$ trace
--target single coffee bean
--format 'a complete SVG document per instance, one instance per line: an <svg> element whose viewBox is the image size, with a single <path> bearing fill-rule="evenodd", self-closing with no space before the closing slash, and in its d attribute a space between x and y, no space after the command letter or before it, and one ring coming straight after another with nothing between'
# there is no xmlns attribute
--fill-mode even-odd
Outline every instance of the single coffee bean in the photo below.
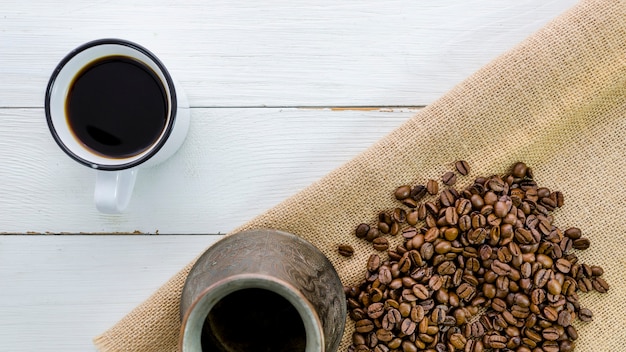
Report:
<svg viewBox="0 0 626 352"><path fill-rule="evenodd" d="M470 172L470 168L468 163L467 162L463 160L460 160L455 162L455 167L458 172L462 175L464 176L468 174Z"/></svg>
<svg viewBox="0 0 626 352"><path fill-rule="evenodd" d="M578 334L576 328L572 325L568 326L567 325L566 331L567 335L571 340L575 340L578 339Z"/></svg>
<svg viewBox="0 0 626 352"><path fill-rule="evenodd" d="M406 222L411 226L415 226L417 223L419 219L418 218L418 210L412 210L406 214ZM424 205L420 205L421 208Z"/></svg>
<svg viewBox="0 0 626 352"><path fill-rule="evenodd" d="M395 337L391 331L383 328L376 330L376 336L378 340L383 342L387 342L391 341Z"/></svg>
<svg viewBox="0 0 626 352"><path fill-rule="evenodd" d="M511 170L511 174L515 177L518 178L522 178L526 176L528 168L526 164L522 162L518 162L513 165L513 166Z"/></svg>
<svg viewBox="0 0 626 352"><path fill-rule="evenodd" d="M338 246L338 250L339 254L345 257L351 257L354 253L354 249L352 246L345 244L343 244Z"/></svg>
<svg viewBox="0 0 626 352"><path fill-rule="evenodd" d="M386 285L390 284L393 278L389 267L385 265L380 267L378 274L378 279L381 284Z"/></svg>
<svg viewBox="0 0 626 352"><path fill-rule="evenodd" d="M407 198L411 195L411 187L407 185L404 185L399 187L395 190L394 195L397 200L403 200Z"/></svg>
<svg viewBox="0 0 626 352"><path fill-rule="evenodd" d="M566 310L561 310L563 311L559 312L558 318L557 320L558 324L564 327L566 327L570 326L573 320L572 313Z"/></svg>
<svg viewBox="0 0 626 352"><path fill-rule="evenodd" d="M592 275L595 276L602 276L604 272L603 268L599 266L591 266Z"/></svg>
<svg viewBox="0 0 626 352"><path fill-rule="evenodd" d="M605 293L609 290L609 286L607 282L602 278L600 277L596 277L592 282L593 288L600 293Z"/></svg>
<svg viewBox="0 0 626 352"><path fill-rule="evenodd" d="M373 248L378 251L384 251L388 250L389 246L389 242L388 242L387 238L383 237L377 237L372 241L373 245Z"/></svg>
<svg viewBox="0 0 626 352"><path fill-rule="evenodd" d="M411 189L410 194L411 200L412 198L415 202L419 201L426 195L427 191L426 187L423 185L416 185Z"/></svg>
<svg viewBox="0 0 626 352"><path fill-rule="evenodd" d="M379 302L378 302L370 304L367 308L367 315L372 319L376 319L380 317L385 313L384 304Z"/></svg>
<svg viewBox="0 0 626 352"><path fill-rule="evenodd" d="M497 275L502 276L508 275L511 271L511 267L509 265L498 260L494 260L491 265L491 270L493 270Z"/></svg>
<svg viewBox="0 0 626 352"><path fill-rule="evenodd" d="M574 240L581 238L582 234L582 232L579 228L573 227L566 229L564 235Z"/></svg>
<svg viewBox="0 0 626 352"><path fill-rule="evenodd" d="M558 280L554 279L552 279L548 281L547 286L548 292L553 295L557 295L561 293L562 288L561 284Z"/></svg>
<svg viewBox="0 0 626 352"><path fill-rule="evenodd" d="M406 217L407 215L405 210L401 208L395 208L393 211L391 216L393 221L401 224L405 222L406 221Z"/></svg>
<svg viewBox="0 0 626 352"><path fill-rule="evenodd" d="M370 229L370 226L367 224L363 223L359 225L358 225L355 231L355 234L357 238L365 238L367 234Z"/></svg>
<svg viewBox="0 0 626 352"><path fill-rule="evenodd" d="M405 352L417 352L423 348L418 348L415 343L410 341L411 340L404 340L401 345L402 347L402 351Z"/></svg>
<svg viewBox="0 0 626 352"><path fill-rule="evenodd" d="M428 286L433 290L435 291L440 289L442 286L444 281L441 276L437 275L433 275L429 280L428 282Z"/></svg>
<svg viewBox="0 0 626 352"><path fill-rule="evenodd" d="M542 331L542 336L545 340L552 341L556 341L560 336L558 330L554 327L548 327Z"/></svg>
<svg viewBox="0 0 626 352"><path fill-rule="evenodd" d="M406 198L401 201L403 205L404 205L410 208L416 208L417 206L417 202L412 198Z"/></svg>
<svg viewBox="0 0 626 352"><path fill-rule="evenodd" d="M439 188L438 183L436 180L429 179L426 186L427 192L431 195L435 195L439 192Z"/></svg>
<svg viewBox="0 0 626 352"><path fill-rule="evenodd" d="M465 282L460 284L456 290L456 294L462 299L465 301L468 301L472 299L476 291L475 287Z"/></svg>
<svg viewBox="0 0 626 352"><path fill-rule="evenodd" d="M548 306L543 309L543 316L548 320L553 322L558 320L558 313L556 309L554 307Z"/></svg>
<svg viewBox="0 0 626 352"><path fill-rule="evenodd" d="M493 206L494 215L500 218L503 218L508 214L509 210L509 208L506 202L501 201L497 201Z"/></svg>
<svg viewBox="0 0 626 352"><path fill-rule="evenodd" d="M548 282L550 278L550 272L548 270L544 269L539 269L535 274L534 278L534 282L535 286L541 288L545 286Z"/></svg>
<svg viewBox="0 0 626 352"><path fill-rule="evenodd" d="M381 261L380 257L376 254L371 254L369 258L368 259L367 266L367 270L371 272L375 272L376 271L380 268L381 262Z"/></svg>
<svg viewBox="0 0 626 352"><path fill-rule="evenodd" d="M428 288L421 284L417 284L412 287L412 291L413 293L418 299L423 300L427 299L430 295Z"/></svg>
<svg viewBox="0 0 626 352"><path fill-rule="evenodd" d="M405 335L412 335L415 330L417 326L415 322L408 318L404 318L406 319L402 320L400 331Z"/></svg>
<svg viewBox="0 0 626 352"><path fill-rule="evenodd" d="M486 337L487 344L490 347L496 349L501 349L506 347L506 343L508 339L504 336L498 335L491 335Z"/></svg>
<svg viewBox="0 0 626 352"><path fill-rule="evenodd" d="M449 186L453 185L456 181L456 176L453 172L449 171L448 170L442 177L442 182L447 185Z"/></svg>
<svg viewBox="0 0 626 352"><path fill-rule="evenodd" d="M457 225L459 218L458 214L455 208L453 207L447 207L445 211L445 219L447 224L451 226L453 226Z"/></svg>
<svg viewBox="0 0 626 352"><path fill-rule="evenodd" d="M578 313L578 316L580 320L584 322L588 322L593 320L593 315L591 311L589 309L585 308L581 308Z"/></svg>
<svg viewBox="0 0 626 352"><path fill-rule="evenodd" d="M589 239L581 237L573 241L573 248L579 250L585 250L589 248L590 244L590 243Z"/></svg>
<svg viewBox="0 0 626 352"><path fill-rule="evenodd" d="M390 231L390 225L385 222L381 221L379 223L378 221L377 227L380 232L384 234L388 234Z"/></svg>
<svg viewBox="0 0 626 352"><path fill-rule="evenodd" d="M571 269L571 265L573 265L567 259L561 258L557 260L555 264L556 269L565 274L569 273Z"/></svg>
<svg viewBox="0 0 626 352"><path fill-rule="evenodd" d="M360 319L362 320L358 320L355 324L355 328L356 332L361 333L367 333L374 330L374 324L371 320L367 319Z"/></svg>
<svg viewBox="0 0 626 352"><path fill-rule="evenodd" d="M561 352L573 352L575 348L575 344L573 341L569 340L563 340L559 342L559 347L558 351Z"/></svg>
<svg viewBox="0 0 626 352"><path fill-rule="evenodd" d="M557 341L547 341L543 343L541 349L545 352L560 352L560 347Z"/></svg>

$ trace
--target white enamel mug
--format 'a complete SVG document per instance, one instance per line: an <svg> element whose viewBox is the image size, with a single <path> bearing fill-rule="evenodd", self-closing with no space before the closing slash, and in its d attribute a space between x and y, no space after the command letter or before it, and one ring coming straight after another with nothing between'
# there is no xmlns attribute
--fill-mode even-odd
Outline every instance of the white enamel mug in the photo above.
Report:
<svg viewBox="0 0 626 352"><path fill-rule="evenodd" d="M45 99L45 109L48 126L54 139L64 152L81 164L96 170L96 182L94 196L97 209L104 213L120 213L126 209L131 198L138 169L144 167L151 167L167 159L175 153L183 143L188 131L190 116L188 101L182 89L172 78L166 68L156 56L142 46L129 41L118 39L99 39L82 45L71 52L58 64L51 77L47 87ZM78 138L70 123L66 105L70 92L77 76L94 62L110 57L123 57L131 59L141 64L155 75L164 92L166 109L164 126L154 141L133 155L115 156L105 155L95 151Z"/></svg>

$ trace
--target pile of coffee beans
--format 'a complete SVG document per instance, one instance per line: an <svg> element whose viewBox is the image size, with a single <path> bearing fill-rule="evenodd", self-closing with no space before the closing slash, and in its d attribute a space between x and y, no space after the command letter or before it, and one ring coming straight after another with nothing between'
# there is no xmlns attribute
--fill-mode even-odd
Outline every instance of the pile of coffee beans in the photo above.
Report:
<svg viewBox="0 0 626 352"><path fill-rule="evenodd" d="M444 189L439 193L438 181L430 180L424 185L400 185L393 194L402 205L390 211L382 211L374 225L363 223L356 227L355 236L371 242L374 250L365 265L365 278L357 286L345 288L350 316L356 326L349 352L485 351L548 352L573 351L578 334L572 323L577 318L585 322L593 320L592 311L580 306L578 293L594 290L603 293L609 289L601 267L581 263L573 250L586 250L590 243L579 228L561 229L555 226L552 211L564 204L563 193L536 185L530 168L521 162L514 164L508 174L476 178L472 184L463 190L453 188L458 173L461 177L469 174L469 165L463 160L455 163L456 172L446 172L441 179ZM403 236L402 244L390 249L387 236ZM352 255L353 249L339 248L342 253Z"/></svg>

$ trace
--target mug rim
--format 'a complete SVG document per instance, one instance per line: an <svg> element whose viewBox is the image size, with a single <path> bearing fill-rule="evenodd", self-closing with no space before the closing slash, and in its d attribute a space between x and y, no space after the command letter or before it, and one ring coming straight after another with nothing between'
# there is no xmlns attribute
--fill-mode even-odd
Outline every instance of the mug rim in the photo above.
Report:
<svg viewBox="0 0 626 352"><path fill-rule="evenodd" d="M68 53L56 66L50 78L46 89L45 98L45 111L47 124L55 142L66 154L79 163L94 169L108 171L112 171L128 169L139 165L147 161L157 154L167 141L171 135L175 122L178 109L176 91L174 82L164 64L150 51L144 47L136 43L124 39L114 38L104 38L87 42L77 47ZM149 58L159 69L165 80L167 86L162 88L169 90L169 101L170 109L168 122L162 131L160 138L149 146L148 150L145 154L138 158L125 163L109 165L91 161L81 157L65 144L55 128L52 117L51 106L52 90L60 73L67 63L80 53L86 50L101 45L117 45L124 46L137 51ZM116 158L106 157L115 161Z"/></svg>
<svg viewBox="0 0 626 352"><path fill-rule="evenodd" d="M280 295L284 298L297 310L301 320L305 326L306 346L304 352L310 352L315 346L315 342L319 343L320 352L325 352L325 336L320 318L316 310L301 292L291 284L285 281L266 274L258 273L244 273L231 276L216 282L203 289L197 297L191 303L187 310L181 318L181 326L179 332L178 347L180 352L184 352L185 343L188 337L189 321L192 316L197 314L202 305L208 305L207 315L216 303L230 294L244 289L255 288L267 290ZM271 289L270 287L276 288L280 287L281 289L277 291ZM297 297L299 304L297 304L292 300ZM311 319L305 319L304 313ZM231 286L240 286L235 289ZM204 320L204 316L199 316Z"/></svg>

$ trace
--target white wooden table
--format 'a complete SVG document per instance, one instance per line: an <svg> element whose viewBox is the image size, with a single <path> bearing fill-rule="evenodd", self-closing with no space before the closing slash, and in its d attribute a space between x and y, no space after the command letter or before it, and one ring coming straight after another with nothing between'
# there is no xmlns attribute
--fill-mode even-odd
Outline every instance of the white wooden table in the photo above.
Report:
<svg viewBox="0 0 626 352"><path fill-rule="evenodd" d="M49 0L3 0L0 6L0 233L22 233L0 237L0 351L92 351L91 338L109 327L217 238L310 184L368 147L463 79L574 4L573 0L488 1L412 0L289 1L115 0L107 1ZM120 215L102 215L93 206L94 172L71 160L57 147L47 130L43 108L44 93L49 76L61 57L83 42L106 37L118 37L138 42L157 54L183 86L193 107L190 133L179 153L165 163L140 173L128 212ZM100 234L135 232L160 236L104 236ZM55 236L51 233L87 233L91 234Z"/></svg>

